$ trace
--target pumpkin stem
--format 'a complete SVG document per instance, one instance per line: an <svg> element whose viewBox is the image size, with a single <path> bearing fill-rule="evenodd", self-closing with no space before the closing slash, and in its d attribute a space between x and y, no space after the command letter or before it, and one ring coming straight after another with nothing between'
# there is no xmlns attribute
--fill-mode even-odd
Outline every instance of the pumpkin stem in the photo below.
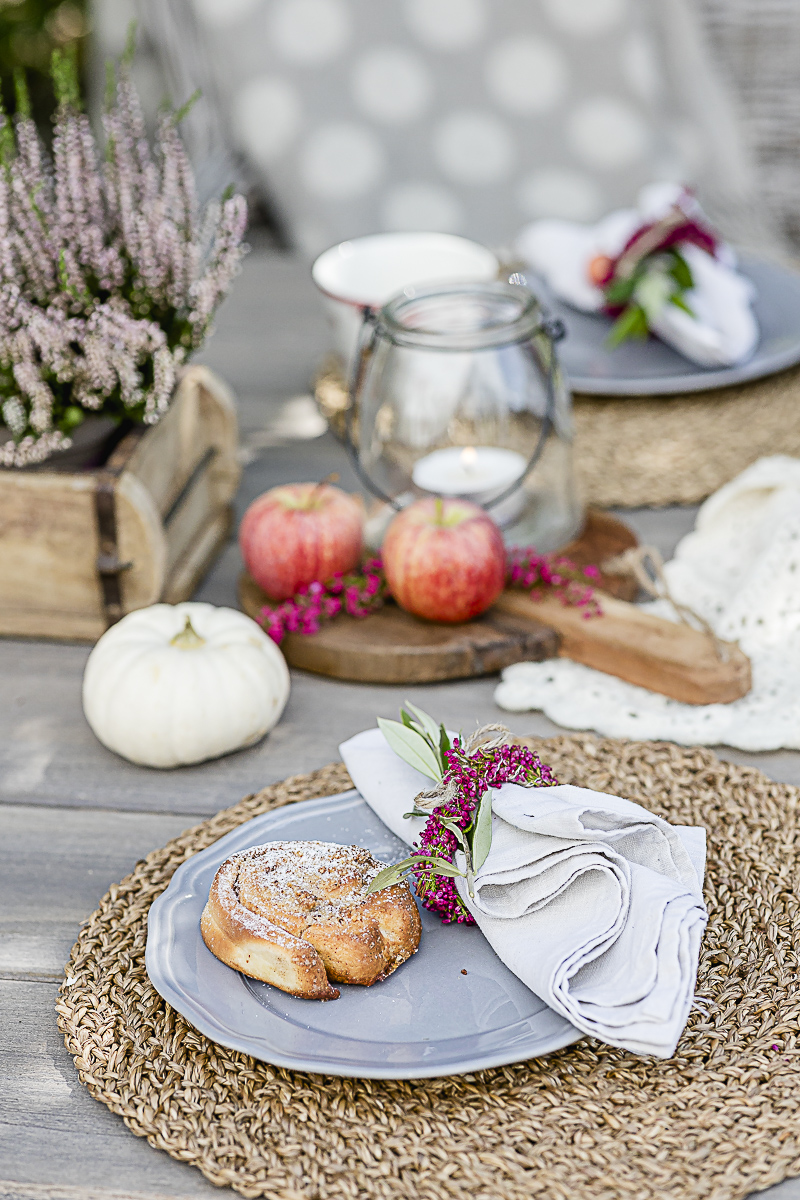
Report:
<svg viewBox="0 0 800 1200"><path fill-rule="evenodd" d="M190 616L186 614L185 624L183 630L174 636L171 640L170 644L181 649L195 649L205 644L206 639L197 634L192 625Z"/></svg>

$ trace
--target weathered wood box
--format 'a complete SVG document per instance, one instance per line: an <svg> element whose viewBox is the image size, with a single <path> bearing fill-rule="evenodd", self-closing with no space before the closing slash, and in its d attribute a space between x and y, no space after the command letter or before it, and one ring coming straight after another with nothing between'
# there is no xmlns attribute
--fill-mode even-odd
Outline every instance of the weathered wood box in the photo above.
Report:
<svg viewBox="0 0 800 1200"><path fill-rule="evenodd" d="M173 603L188 598L228 537L232 519L231 503L239 481L237 421L233 399L226 386L205 367L193 366L184 373L169 411L156 426L134 429L121 440L102 467L78 472L0 469L0 634L95 641L120 615L161 600Z"/></svg>

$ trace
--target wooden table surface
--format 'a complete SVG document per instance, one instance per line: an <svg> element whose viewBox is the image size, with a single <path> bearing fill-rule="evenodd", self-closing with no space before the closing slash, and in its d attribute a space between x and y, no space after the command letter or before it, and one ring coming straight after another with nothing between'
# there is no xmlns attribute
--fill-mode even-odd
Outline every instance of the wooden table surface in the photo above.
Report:
<svg viewBox="0 0 800 1200"><path fill-rule="evenodd" d="M271 781L316 768L338 757L338 742L373 723L377 714L393 716L406 695L457 728L502 718L517 733L552 734L558 728L539 714L502 714L492 701L495 679L402 688L345 684L295 673L289 705L279 726L257 747L202 766L162 772L132 766L105 750L94 738L81 715L80 688L88 646L4 639L0 644L0 1102L0 1200L107 1200L235 1195L212 1187L197 1171L150 1147L83 1089L57 1029L53 1007L64 964L80 926L107 888L128 872L140 857L197 821ZM238 499L239 514L259 492L280 482L321 478L332 470L340 470L344 486L356 487L339 445L320 429L308 393L310 377L328 342L306 269L291 258L254 250L203 357L235 388L239 398L245 472ZM693 522L695 509L675 508L624 514L643 539L657 543L666 556ZM231 542L197 594L198 599L236 607L237 547ZM721 748L722 757L756 765L773 778L800 784L800 753L749 755ZM800 1182L788 1181L763 1195L800 1200Z"/></svg>

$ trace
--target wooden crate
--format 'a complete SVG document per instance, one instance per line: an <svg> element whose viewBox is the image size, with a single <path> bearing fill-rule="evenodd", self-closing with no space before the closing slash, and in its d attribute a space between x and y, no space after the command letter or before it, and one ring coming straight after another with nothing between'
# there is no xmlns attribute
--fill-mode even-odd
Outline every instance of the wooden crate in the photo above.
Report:
<svg viewBox="0 0 800 1200"><path fill-rule="evenodd" d="M184 373L169 411L156 426L135 429L121 441L102 468L79 472L0 470L0 634L94 641L123 614L161 600L174 603L188 598L227 539L232 521L231 503L242 471L237 460L237 423L233 398L226 386L206 367L192 366Z"/></svg>

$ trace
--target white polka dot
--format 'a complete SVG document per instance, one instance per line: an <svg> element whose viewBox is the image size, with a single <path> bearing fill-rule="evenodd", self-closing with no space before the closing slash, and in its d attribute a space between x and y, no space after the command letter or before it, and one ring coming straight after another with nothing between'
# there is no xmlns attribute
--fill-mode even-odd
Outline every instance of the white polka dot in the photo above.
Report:
<svg viewBox="0 0 800 1200"><path fill-rule="evenodd" d="M245 18L260 6L260 0L194 0L194 7L201 20L206 24L212 27L225 27L234 25Z"/></svg>
<svg viewBox="0 0 800 1200"><path fill-rule="evenodd" d="M624 167L641 157L647 147L648 133L644 120L636 109L613 97L598 96L584 102L576 108L569 119L567 127L571 146L582 161L595 167L611 169Z"/></svg>
<svg viewBox="0 0 800 1200"><path fill-rule="evenodd" d="M405 14L407 23L417 38L430 49L449 52L462 50L477 44L483 34L487 21L486 9L483 0L405 0Z"/></svg>
<svg viewBox="0 0 800 1200"><path fill-rule="evenodd" d="M538 113L552 109L562 98L567 88L567 71L563 56L557 46L541 38L520 36L500 43L489 53L486 64L486 82L489 93L499 106L515 113Z"/></svg>
<svg viewBox="0 0 800 1200"><path fill-rule="evenodd" d="M353 93L357 104L369 117L391 124L401 124L418 118L428 106L433 88L427 69L419 56L401 47L386 46L376 48L364 54L355 64L352 80Z"/></svg>
<svg viewBox="0 0 800 1200"><path fill-rule="evenodd" d="M349 122L336 122L319 127L309 138L302 150L300 158L300 170L303 181L308 191L318 196L333 200L344 200L363 194L375 184L384 169L384 153L380 141L369 129Z"/></svg>
<svg viewBox="0 0 800 1200"><path fill-rule="evenodd" d="M592 35L605 32L620 23L627 8L627 0L542 0L542 6L553 25L571 34Z"/></svg>
<svg viewBox="0 0 800 1200"><path fill-rule="evenodd" d="M661 89L660 71L656 48L651 39L641 32L633 32L623 43L621 51L621 64L623 77L635 95L647 101L652 101L658 94Z"/></svg>
<svg viewBox="0 0 800 1200"><path fill-rule="evenodd" d="M556 217L578 221L590 221L600 216L603 210L603 202L599 188L590 177L568 169L550 168L530 173L521 180L516 193L519 208L529 218Z"/></svg>
<svg viewBox="0 0 800 1200"><path fill-rule="evenodd" d="M305 65L315 65L332 59L343 49L350 36L350 22L349 11L340 0L278 0L268 16L268 31L277 52L288 61Z"/></svg>
<svg viewBox="0 0 800 1200"><path fill-rule="evenodd" d="M383 228L387 231L413 231L456 232L461 228L462 220L461 206L456 197L448 190L440 186L423 182L399 184L388 192L381 207Z"/></svg>
<svg viewBox="0 0 800 1200"><path fill-rule="evenodd" d="M261 165L268 165L285 152L294 139L301 124L301 108L299 99L292 87L283 80L272 76L258 76L247 83L235 96L233 108L234 123L245 149Z"/></svg>
<svg viewBox="0 0 800 1200"><path fill-rule="evenodd" d="M434 133L434 154L443 172L457 182L468 184L487 184L507 178L512 166L515 152L511 133L501 120L491 114L477 111L463 111L454 113L443 120Z"/></svg>

